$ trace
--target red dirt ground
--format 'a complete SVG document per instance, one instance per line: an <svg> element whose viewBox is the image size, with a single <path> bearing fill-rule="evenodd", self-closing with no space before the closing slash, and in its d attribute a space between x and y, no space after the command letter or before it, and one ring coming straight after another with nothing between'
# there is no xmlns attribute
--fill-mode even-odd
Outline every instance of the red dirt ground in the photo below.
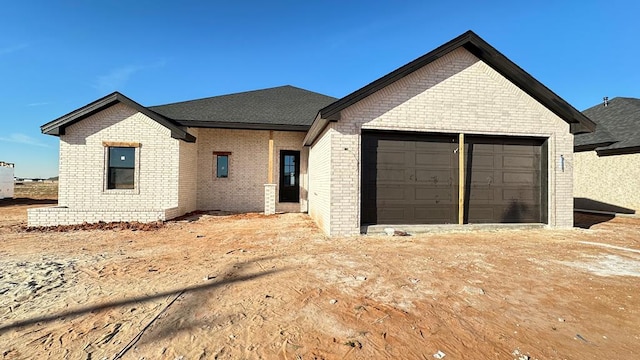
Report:
<svg viewBox="0 0 640 360"><path fill-rule="evenodd" d="M402 237L373 236L326 238L305 214L263 215L197 214L146 232L120 229L25 232L26 207L43 206L42 201L0 201L0 359L56 358L83 359L432 359L439 350L449 359L552 359L637 359L640 352L640 294L637 287L640 274L640 220L579 216L578 223L589 229L557 230L508 230L436 233Z"/></svg>

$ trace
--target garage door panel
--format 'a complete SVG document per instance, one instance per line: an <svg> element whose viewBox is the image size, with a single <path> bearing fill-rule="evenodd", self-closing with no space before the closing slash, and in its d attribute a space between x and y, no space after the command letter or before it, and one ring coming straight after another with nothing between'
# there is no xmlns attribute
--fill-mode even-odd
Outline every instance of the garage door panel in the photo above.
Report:
<svg viewBox="0 0 640 360"><path fill-rule="evenodd" d="M378 171L378 181L387 182L398 182L403 183L409 179L410 175L406 169L399 169L392 167L380 167Z"/></svg>
<svg viewBox="0 0 640 360"><path fill-rule="evenodd" d="M416 224L457 222L457 218L442 218L453 216L452 206L457 203L457 185L451 180L457 173L457 155L452 151L457 147L452 136L445 135L371 133L363 135L363 167L362 171L363 187L362 215L361 219L363 224ZM371 177L374 181L365 181Z"/></svg>
<svg viewBox="0 0 640 360"><path fill-rule="evenodd" d="M506 185L529 185L533 186L539 184L539 173L530 171L529 172L517 171L505 171L502 175L502 183Z"/></svg>
<svg viewBox="0 0 640 360"><path fill-rule="evenodd" d="M490 167L494 166L494 163L495 159L493 155L494 154L481 154L483 153L478 154L475 150L474 153L473 151L474 155L473 161L477 166L484 167Z"/></svg>
<svg viewBox="0 0 640 360"><path fill-rule="evenodd" d="M471 173L469 177L470 177L470 182L468 182L470 185L475 187L480 186L490 186L496 184L496 173L498 176L498 183L501 180L499 172L491 171L486 171L478 170Z"/></svg>
<svg viewBox="0 0 640 360"><path fill-rule="evenodd" d="M387 151L383 152L379 152L378 155L378 160L377 164L382 165L388 164L392 165L401 164L405 162L405 152L396 152Z"/></svg>
<svg viewBox="0 0 640 360"><path fill-rule="evenodd" d="M540 211L540 207L520 202L512 202L514 203L498 206L500 205L493 205L477 206L469 210L469 217L476 219L473 223L534 223L539 222L538 218Z"/></svg>
<svg viewBox="0 0 640 360"><path fill-rule="evenodd" d="M533 156L504 156L502 159L503 167L508 168L514 168L514 169L518 168L531 169L535 167L538 162L539 164L539 159Z"/></svg>
<svg viewBox="0 0 640 360"><path fill-rule="evenodd" d="M425 186L415 187L415 199L422 203L427 200L432 200L434 205L436 204L435 201L444 201L449 204L453 202L453 193L450 187L443 187L431 186L427 187Z"/></svg>
<svg viewBox="0 0 640 360"><path fill-rule="evenodd" d="M377 200L394 200L403 201L408 193L407 189L403 186L378 186L378 193ZM377 205L380 205L379 201Z"/></svg>
<svg viewBox="0 0 640 360"><path fill-rule="evenodd" d="M454 182L450 170L421 169L416 169L415 174L415 182L422 184L429 183L429 184L445 186L450 187Z"/></svg>
<svg viewBox="0 0 640 360"><path fill-rule="evenodd" d="M502 190L502 198L512 200L528 200L527 203L531 203L534 200L536 200L540 193L534 189L528 188L518 189L520 188L512 189L506 188Z"/></svg>
<svg viewBox="0 0 640 360"><path fill-rule="evenodd" d="M445 135L439 135L436 134L432 135L418 135L412 140L417 140L410 145L417 150L424 150L430 152L435 152L439 153L445 151L445 152L452 146L457 147L456 144L457 139L455 136Z"/></svg>
<svg viewBox="0 0 640 360"><path fill-rule="evenodd" d="M473 151L479 154L488 154L492 155L496 152L495 148L497 144L491 143L485 143L476 141L472 145L471 143ZM467 143L464 145L467 147L471 144Z"/></svg>
<svg viewBox="0 0 640 360"><path fill-rule="evenodd" d="M403 223L404 219L413 217L413 215L409 213L407 208L402 206L389 206L378 209L378 216L387 220L391 224L399 224Z"/></svg>
<svg viewBox="0 0 640 360"><path fill-rule="evenodd" d="M538 152L539 154L539 147L533 146L528 146L525 144L506 144L501 146L502 147L501 152L511 154L532 155Z"/></svg>
<svg viewBox="0 0 640 360"><path fill-rule="evenodd" d="M407 148L407 144L393 140L387 140L379 138L375 139L377 143L376 147L379 149L383 149L385 151L391 151L395 150L402 151L406 149Z"/></svg>
<svg viewBox="0 0 640 360"><path fill-rule="evenodd" d="M494 218L498 218L494 212L494 206L476 206L472 209L468 209L468 217L474 219L476 223L488 223L495 222Z"/></svg>
<svg viewBox="0 0 640 360"><path fill-rule="evenodd" d="M479 137L469 136L467 140L467 169L469 182L465 185L466 197L465 222L472 223L503 223L542 222L543 215L541 206L543 193L543 172L541 158L543 141L539 139L530 139L503 137Z"/></svg>
<svg viewBox="0 0 640 360"><path fill-rule="evenodd" d="M507 206L501 207L501 223L533 223L540 222L540 205L534 205L528 202L518 201L513 201Z"/></svg>
<svg viewBox="0 0 640 360"><path fill-rule="evenodd" d="M430 207L415 207L415 214L417 219L427 219L427 222L415 222L418 224L443 224L452 223L451 219L457 217L457 209L451 207L447 208L440 206L434 206Z"/></svg>
<svg viewBox="0 0 640 360"><path fill-rule="evenodd" d="M481 187L472 187L472 191L470 191L468 196L469 200L480 201L484 200L489 201L493 200L501 195L496 196L495 191L502 191L498 188L487 186Z"/></svg>
<svg viewBox="0 0 640 360"><path fill-rule="evenodd" d="M420 165L434 167L447 167L451 166L451 157L448 153L448 148L443 151L446 153L429 153L425 152L415 153L415 165Z"/></svg>

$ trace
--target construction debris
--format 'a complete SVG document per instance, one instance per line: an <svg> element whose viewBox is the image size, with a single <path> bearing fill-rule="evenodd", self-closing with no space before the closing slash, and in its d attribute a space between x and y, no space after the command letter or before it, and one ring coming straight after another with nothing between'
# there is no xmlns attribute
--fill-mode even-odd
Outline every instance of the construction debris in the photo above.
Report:
<svg viewBox="0 0 640 360"><path fill-rule="evenodd" d="M111 222L85 223L74 225L43 226L32 227L24 226L21 229L27 232L64 232L84 230L120 230L143 231L153 231L161 228L165 225L162 221L158 221L149 223L143 223L133 221L135 222Z"/></svg>
<svg viewBox="0 0 640 360"><path fill-rule="evenodd" d="M384 231L388 236L410 236L410 234L409 234L405 231L392 228L385 228Z"/></svg>
<svg viewBox="0 0 640 360"><path fill-rule="evenodd" d="M446 355L445 353L439 350L433 355L434 358L439 359L443 359Z"/></svg>

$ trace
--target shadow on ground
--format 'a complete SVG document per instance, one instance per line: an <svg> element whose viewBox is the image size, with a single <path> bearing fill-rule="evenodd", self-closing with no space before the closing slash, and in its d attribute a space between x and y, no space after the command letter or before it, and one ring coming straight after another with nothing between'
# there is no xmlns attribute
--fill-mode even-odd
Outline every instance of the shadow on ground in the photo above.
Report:
<svg viewBox="0 0 640 360"><path fill-rule="evenodd" d="M588 229L593 226L600 223L606 222L615 218L616 214L635 214L635 210L613 204L603 202L587 198L574 198L574 226L581 228Z"/></svg>
<svg viewBox="0 0 640 360"><path fill-rule="evenodd" d="M143 302L161 299L172 296L177 298L184 294L195 294L210 290L234 283L248 281L269 275L281 272L287 269L281 269L269 270L247 275L236 275L234 270L227 272L224 278L218 281L208 281L204 284L175 289L157 293L157 294L129 298L122 300L99 304L95 304L49 315L41 316L6 324L0 325L0 336L10 330L36 324L40 325L68 317L82 315L97 311ZM235 264L232 268L236 270L246 268L249 264L269 259L271 258L259 258L248 261Z"/></svg>
<svg viewBox="0 0 640 360"><path fill-rule="evenodd" d="M0 207L3 207L19 205L57 205L58 201L54 199L43 199L21 198L9 198L5 199L0 199Z"/></svg>
<svg viewBox="0 0 640 360"><path fill-rule="evenodd" d="M588 229L595 225L609 221L615 218L615 214L600 214L575 211L574 214L574 226L579 228Z"/></svg>

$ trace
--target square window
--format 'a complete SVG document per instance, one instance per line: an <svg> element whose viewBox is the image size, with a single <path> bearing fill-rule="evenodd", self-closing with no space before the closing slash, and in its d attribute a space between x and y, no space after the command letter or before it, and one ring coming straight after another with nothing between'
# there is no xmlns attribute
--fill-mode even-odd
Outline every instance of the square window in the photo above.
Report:
<svg viewBox="0 0 640 360"><path fill-rule="evenodd" d="M228 178L229 171L228 167L229 163L229 160L228 155L217 155L216 166L216 177L219 178Z"/></svg>
<svg viewBox="0 0 640 360"><path fill-rule="evenodd" d="M135 189L135 147L108 147L108 154L107 185L107 189Z"/></svg>

